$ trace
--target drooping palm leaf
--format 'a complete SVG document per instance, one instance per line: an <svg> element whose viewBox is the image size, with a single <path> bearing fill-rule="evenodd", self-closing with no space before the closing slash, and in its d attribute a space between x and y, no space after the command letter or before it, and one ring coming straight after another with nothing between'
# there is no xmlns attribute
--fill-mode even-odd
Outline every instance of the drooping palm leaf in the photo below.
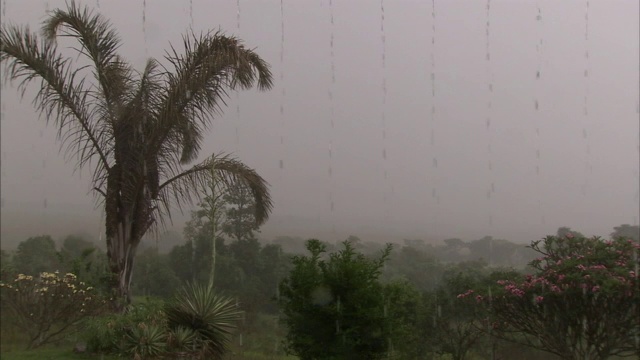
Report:
<svg viewBox="0 0 640 360"><path fill-rule="evenodd" d="M207 128L212 118L220 112L228 95L228 90L233 90L239 86L245 90L257 82L258 89L265 90L272 87L272 78L268 64L251 50L246 49L238 39L216 32L197 36L193 33L183 37L184 53L178 53L174 47L164 58L173 66L173 71L166 73L167 79L163 102L159 109L158 119L162 125L158 127L160 133L156 140L155 148L161 151L160 147L164 142L179 143L181 148L180 162L184 164L194 160L200 147L202 130Z"/></svg>
<svg viewBox="0 0 640 360"><path fill-rule="evenodd" d="M105 151L108 147L111 136L108 127L104 126L91 107L91 93L85 85L85 79L78 76L81 69L72 70L70 61L58 53L56 44L41 39L35 34L31 33L28 27L3 26L0 32L0 62L7 64L5 78L12 81L19 81L18 88L23 97L28 86L33 80L40 79L40 85L33 102L34 106L47 121L53 121L58 131L58 135L67 156L72 155L77 156L77 168L81 168L93 158L98 156L98 162L94 170L94 181L104 176L109 167L109 162Z"/></svg>
<svg viewBox="0 0 640 360"><path fill-rule="evenodd" d="M261 224L267 220L273 206L272 200L268 191L268 184L258 173L241 162L228 155L223 154L210 158L171 178L160 185L159 199L165 206L169 205L168 199L181 199L189 201L199 194L201 190L210 186L211 182L211 168L215 169L217 181L214 183L220 188L215 191L220 191L226 188L241 186L248 188L251 192L256 202L256 223Z"/></svg>
<svg viewBox="0 0 640 360"><path fill-rule="evenodd" d="M74 37L80 44L81 48L74 48L78 53L88 58L94 64L94 74L102 95L95 98L101 102L102 108L105 112L101 115L114 121L117 116L114 112L118 110L118 106L123 102L126 91L131 87L127 84L131 81L131 70L128 64L122 60L116 52L120 46L120 40L118 35L107 20L99 14L93 14L88 8L80 9L73 0L67 10L55 9L43 23L42 32L45 39L53 43L60 32L62 37Z"/></svg>

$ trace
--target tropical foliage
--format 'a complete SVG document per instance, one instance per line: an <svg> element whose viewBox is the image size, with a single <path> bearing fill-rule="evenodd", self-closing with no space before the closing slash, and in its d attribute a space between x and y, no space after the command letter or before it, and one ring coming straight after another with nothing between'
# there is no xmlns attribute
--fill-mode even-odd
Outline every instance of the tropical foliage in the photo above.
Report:
<svg viewBox="0 0 640 360"><path fill-rule="evenodd" d="M563 239L554 235L532 243L532 248L542 256L530 263L535 272L522 278L514 278L497 281L498 288L491 294L468 291L460 295L461 299L472 297L479 301L485 299L491 313L491 324L497 335L510 340L547 351L566 359L606 359L614 355L627 356L639 354L638 339L640 335L640 297L638 268L640 244L630 239L621 238L605 241L597 237L586 238L567 233Z"/></svg>
<svg viewBox="0 0 640 360"><path fill-rule="evenodd" d="M56 127L67 157L74 157L78 168L90 167L92 186L99 203L104 206L107 250L110 270L115 275L113 286L116 300L130 301L130 286L136 250L143 236L149 229L162 224L173 206L192 202L210 182L212 173L216 173L217 187L228 188L240 184L248 188L255 201L255 217L258 224L266 221L272 205L266 182L252 169L230 156L218 154L190 167L186 167L198 158L206 130L214 116L219 114L230 91L257 86L261 91L272 87L272 78L268 64L253 51L246 48L239 39L216 32L200 34L189 33L183 37L182 52L172 46L165 56L166 65L153 58L148 59L143 70L137 71L117 53L122 41L109 21L100 15L78 6L72 0L65 9L56 9L48 13L39 36L27 27L3 24L0 34L0 62L6 67L6 78L17 82L21 94L35 81L37 90L33 103L42 116ZM79 42L67 50L60 50L56 42L60 36ZM66 51L76 52L66 58Z"/></svg>

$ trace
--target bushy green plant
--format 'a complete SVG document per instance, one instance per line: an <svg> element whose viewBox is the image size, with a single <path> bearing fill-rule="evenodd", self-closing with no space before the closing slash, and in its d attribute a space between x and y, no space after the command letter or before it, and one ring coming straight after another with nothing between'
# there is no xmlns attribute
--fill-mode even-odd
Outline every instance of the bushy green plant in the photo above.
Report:
<svg viewBox="0 0 640 360"><path fill-rule="evenodd" d="M232 330L234 329L241 316L238 306L234 300L216 293L212 285L188 284L176 297L174 301L165 308L169 328L175 331L179 328L186 328L192 330L197 335L201 353L208 359L220 359L228 349Z"/></svg>
<svg viewBox="0 0 640 360"><path fill-rule="evenodd" d="M3 309L12 313L10 317L18 328L25 332L29 336L28 348L35 348L50 342L56 341L79 329L78 325L86 318L101 314L106 308L106 301L94 291L92 287L78 281L76 275L69 273L62 276L58 271L52 273L44 272L37 276L20 274L11 282L1 282Z"/></svg>
<svg viewBox="0 0 640 360"><path fill-rule="evenodd" d="M285 343L288 352L305 359L380 359L389 355L389 340L391 336L391 322L385 310L395 304L387 304L384 298L384 287L379 281L380 273L393 248L388 244L378 258L369 258L357 251L351 241L344 241L342 250L326 255L326 246L316 239L311 239L306 243L310 256L297 256L293 258L293 269L280 286L280 304L284 322L288 328L288 332Z"/></svg>
<svg viewBox="0 0 640 360"><path fill-rule="evenodd" d="M160 329L166 329L166 318L163 310L164 304L162 301L154 301L150 300L138 304L130 305L123 314L111 314L95 318L88 322L85 334L85 339L87 343L87 349L92 352L101 353L126 353L133 333L140 327L156 327Z"/></svg>
<svg viewBox="0 0 640 360"><path fill-rule="evenodd" d="M494 333L508 340L555 354L565 359L606 359L614 355L623 356L637 356L640 352L637 341L640 336L640 276L637 271L640 266L640 244L630 239L620 238L606 241L598 237L588 238L568 233L563 237L549 236L539 241L534 241L530 247L542 256L530 263L533 273L520 278L499 280L490 294L469 290L457 297L486 304L489 308Z"/></svg>
<svg viewBox="0 0 640 360"><path fill-rule="evenodd" d="M150 359L157 358L166 351L166 328L159 325L148 325L141 323L127 331L124 340L123 352L133 356L134 359Z"/></svg>

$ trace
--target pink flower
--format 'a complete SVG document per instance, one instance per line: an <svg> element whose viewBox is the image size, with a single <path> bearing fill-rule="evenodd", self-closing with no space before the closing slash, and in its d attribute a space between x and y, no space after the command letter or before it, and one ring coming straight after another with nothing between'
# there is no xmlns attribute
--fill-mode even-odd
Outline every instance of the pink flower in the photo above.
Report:
<svg viewBox="0 0 640 360"><path fill-rule="evenodd" d="M478 303L482 301L483 299L484 298L480 295L477 295L476 298L476 300Z"/></svg>
<svg viewBox="0 0 640 360"><path fill-rule="evenodd" d="M544 299L544 297L542 296L537 296L535 299L536 304L540 304Z"/></svg>
<svg viewBox="0 0 640 360"><path fill-rule="evenodd" d="M457 295L457 298L464 298L473 293L475 291L471 289L470 289L465 292L465 293Z"/></svg>
<svg viewBox="0 0 640 360"><path fill-rule="evenodd" d="M592 292L598 292L600 288L600 286L596 286L598 285L592 287Z"/></svg>

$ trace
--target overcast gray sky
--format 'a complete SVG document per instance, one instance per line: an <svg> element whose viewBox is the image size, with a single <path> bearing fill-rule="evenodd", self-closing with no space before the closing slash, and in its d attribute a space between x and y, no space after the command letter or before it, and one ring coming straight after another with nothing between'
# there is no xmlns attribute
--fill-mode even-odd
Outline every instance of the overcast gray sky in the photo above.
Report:
<svg viewBox="0 0 640 360"><path fill-rule="evenodd" d="M181 34L192 24L196 31L219 28L241 37L272 65L276 87L269 93L251 91L232 96L225 114L216 120L200 158L214 151L232 151L269 180L276 205L271 221L264 227L266 236L279 234L344 238L348 233L375 240L411 238L436 239L455 237L471 240L487 235L525 242L554 232L560 226L569 226L588 234L607 235L615 225L638 222L639 120L639 4L637 0L561 1L492 0L488 18L485 0L435 0L435 37L431 1L384 0L384 24L380 1L332 0L283 0L283 20L279 0L240 0L239 12L236 0L147 0L144 41L142 0L89 0L80 2L96 8L113 21L123 39L122 54L140 68L146 56L161 57L170 42L179 45ZM58 236L81 230L98 235L102 230L100 210L94 209L87 173L73 173L75 163L65 163L58 151L56 132L32 111L30 94L21 102L14 87L2 87L2 240L20 239L46 232ZM38 27L46 8L64 6L64 1L3 0L2 20ZM331 34L336 83L332 83ZM183 217L177 216L175 226L180 232ZM487 58L487 20L489 24L489 62ZM382 82L386 81L387 95L384 104ZM585 18L588 3L588 36Z"/></svg>

